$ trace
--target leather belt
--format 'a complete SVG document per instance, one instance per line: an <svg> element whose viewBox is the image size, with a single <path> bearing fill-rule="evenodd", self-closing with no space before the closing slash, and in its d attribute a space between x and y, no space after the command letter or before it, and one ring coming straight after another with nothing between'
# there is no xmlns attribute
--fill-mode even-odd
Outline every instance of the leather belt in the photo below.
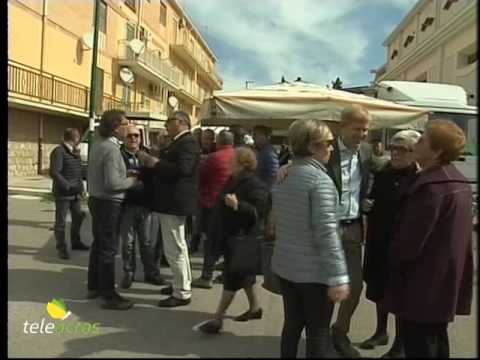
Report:
<svg viewBox="0 0 480 360"><path fill-rule="evenodd" d="M340 225L344 226L356 224L361 222L361 218L357 218L355 219L350 219L344 220L340 220Z"/></svg>

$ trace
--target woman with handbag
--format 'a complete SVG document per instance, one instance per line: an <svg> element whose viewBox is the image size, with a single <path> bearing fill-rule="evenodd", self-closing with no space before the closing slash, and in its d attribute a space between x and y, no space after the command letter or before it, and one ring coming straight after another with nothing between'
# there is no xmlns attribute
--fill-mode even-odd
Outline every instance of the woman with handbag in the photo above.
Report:
<svg viewBox="0 0 480 360"><path fill-rule="evenodd" d="M289 138L295 158L288 170L288 176L273 189L273 209L275 220L276 238L272 258L272 270L279 276L284 306L284 322L281 340L281 358L296 358L299 340L303 329L306 328L306 358L336 357L330 338L330 322L332 317L334 302L345 300L350 293L349 278L343 248L338 232L338 212L339 200L337 190L325 167L329 160L332 150L333 135L326 124L315 120L297 120L289 127Z"/></svg>
<svg viewBox="0 0 480 360"><path fill-rule="evenodd" d="M237 291L243 288L247 296L249 304L249 310L243 314L234 318L235 321L245 321L262 318L262 309L259 305L257 292L255 288L255 275L259 270L260 250L259 243L262 237L269 195L269 191L266 185L256 177L255 172L257 164L255 153L250 149L245 147L241 147L236 150L233 166L233 173L222 194L213 212L211 222L209 226L209 236L211 237L212 251L218 259L222 254L225 260L223 273L224 281L224 287L218 307L213 319L200 326L199 330L205 333L214 334L218 333L223 325L223 318Z"/></svg>

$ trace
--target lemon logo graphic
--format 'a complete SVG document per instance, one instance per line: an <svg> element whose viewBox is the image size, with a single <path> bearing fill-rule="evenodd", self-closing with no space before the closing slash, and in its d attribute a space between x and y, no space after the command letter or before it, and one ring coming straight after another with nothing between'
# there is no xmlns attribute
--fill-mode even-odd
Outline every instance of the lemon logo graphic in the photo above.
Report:
<svg viewBox="0 0 480 360"><path fill-rule="evenodd" d="M54 319L61 320L67 319L66 318L71 315L71 312L67 310L66 306L62 299L55 299L55 298L47 304L47 310L48 314Z"/></svg>

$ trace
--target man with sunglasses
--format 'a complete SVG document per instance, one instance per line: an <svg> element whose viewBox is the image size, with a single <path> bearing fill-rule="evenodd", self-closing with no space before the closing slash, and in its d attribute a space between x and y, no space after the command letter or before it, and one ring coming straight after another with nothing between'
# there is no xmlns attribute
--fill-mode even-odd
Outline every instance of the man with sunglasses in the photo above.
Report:
<svg viewBox="0 0 480 360"><path fill-rule="evenodd" d="M185 228L186 218L196 213L198 206L199 163L201 151L198 143L190 131L191 124L189 115L183 111L176 111L167 119L166 128L169 136L172 140L171 144L160 154L159 158L153 157L143 152L139 152L138 156L148 169L143 170L144 174L151 173L155 178L151 196L153 211L159 214L163 243L163 249L173 275L173 285L160 290L161 295L171 295L166 299L159 301L158 307L174 307L188 305L191 301L191 284L192 278L188 250L185 235Z"/></svg>
<svg viewBox="0 0 480 360"><path fill-rule="evenodd" d="M159 270L156 264L156 237L150 236L150 230L152 219L152 215L147 203L147 198L145 192L144 183L140 183L139 185L128 190L123 205L120 227L120 234L122 245L122 253L124 276L121 282L121 287L125 289L130 288L134 279L136 266L135 239L138 239L141 258L143 264L145 277L145 282L156 285L164 285L165 281L160 275ZM138 173L141 165L139 160L136 155L139 150L141 144L140 131L135 125L130 124L127 129L126 139L121 149L123 157L128 173L133 174Z"/></svg>

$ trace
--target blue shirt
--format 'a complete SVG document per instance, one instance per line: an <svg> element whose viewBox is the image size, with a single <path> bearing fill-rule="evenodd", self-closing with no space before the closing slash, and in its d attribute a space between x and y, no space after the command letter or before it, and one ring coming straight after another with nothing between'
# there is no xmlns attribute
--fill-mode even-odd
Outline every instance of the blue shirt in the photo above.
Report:
<svg viewBox="0 0 480 360"><path fill-rule="evenodd" d="M268 185L271 190L276 181L277 174L279 166L278 158L271 144L267 144L261 149L257 150L257 165L256 174L264 183Z"/></svg>
<svg viewBox="0 0 480 360"><path fill-rule="evenodd" d="M359 151L353 151L346 147L341 138L339 136L338 140L341 163L342 191L340 205L340 220L358 219L360 216L360 194L362 179L360 164Z"/></svg>

